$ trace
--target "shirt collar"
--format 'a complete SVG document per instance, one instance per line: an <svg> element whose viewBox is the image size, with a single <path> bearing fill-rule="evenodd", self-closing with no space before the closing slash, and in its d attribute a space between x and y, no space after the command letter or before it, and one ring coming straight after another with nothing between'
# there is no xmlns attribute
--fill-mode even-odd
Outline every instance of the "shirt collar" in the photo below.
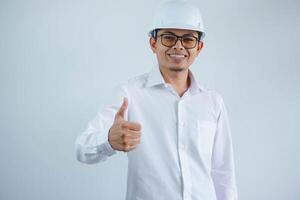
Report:
<svg viewBox="0 0 300 200"><path fill-rule="evenodd" d="M167 84L164 79L159 68L159 66L156 66L150 71L148 77L145 87L149 87L157 85L163 85L167 86ZM188 76L190 77L191 83L189 89L192 94L199 93L197 92L205 91L205 88L199 83L197 81L194 75L190 69L188 69Z"/></svg>

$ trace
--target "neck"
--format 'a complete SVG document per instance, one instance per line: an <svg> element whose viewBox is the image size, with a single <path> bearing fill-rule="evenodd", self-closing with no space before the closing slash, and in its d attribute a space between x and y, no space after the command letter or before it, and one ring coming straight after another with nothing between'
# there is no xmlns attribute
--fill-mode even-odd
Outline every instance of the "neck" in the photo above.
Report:
<svg viewBox="0 0 300 200"><path fill-rule="evenodd" d="M162 67L159 67L165 82L171 84L174 89L176 90L180 97L181 96L182 96L187 89L188 89L190 84L190 80L188 74L188 69L178 70L174 70Z"/></svg>

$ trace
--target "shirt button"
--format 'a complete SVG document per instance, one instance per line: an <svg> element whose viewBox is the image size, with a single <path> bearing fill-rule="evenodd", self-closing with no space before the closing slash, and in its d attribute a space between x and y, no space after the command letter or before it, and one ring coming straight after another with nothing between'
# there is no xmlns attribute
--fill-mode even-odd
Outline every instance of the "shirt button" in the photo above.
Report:
<svg viewBox="0 0 300 200"><path fill-rule="evenodd" d="M184 122L180 122L177 124L181 127L185 126L185 123Z"/></svg>

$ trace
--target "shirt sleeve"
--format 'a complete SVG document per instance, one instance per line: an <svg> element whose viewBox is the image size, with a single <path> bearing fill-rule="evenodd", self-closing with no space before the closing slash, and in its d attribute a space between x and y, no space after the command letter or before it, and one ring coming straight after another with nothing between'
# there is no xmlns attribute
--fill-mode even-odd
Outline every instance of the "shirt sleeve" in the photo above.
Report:
<svg viewBox="0 0 300 200"><path fill-rule="evenodd" d="M219 101L219 111L217 125L216 133L214 141L213 153L212 158L212 164L211 173L215 188L217 200L237 200L238 198L236 182L235 173L234 158L232 140L231 134L227 112L223 100L220 96Z"/></svg>
<svg viewBox="0 0 300 200"><path fill-rule="evenodd" d="M92 164L104 161L110 156L114 155L117 151L113 149L108 141L108 132L114 121L115 114L119 109L123 102L123 98L126 97L128 98L128 107L126 111L124 116L126 121L128 118L128 112L129 104L130 100L125 86L120 86L113 92L113 96L111 102L104 108L97 112L96 116L89 122L87 127L85 131L80 134L77 138L75 142L75 148L77 160L84 163L88 164Z"/></svg>

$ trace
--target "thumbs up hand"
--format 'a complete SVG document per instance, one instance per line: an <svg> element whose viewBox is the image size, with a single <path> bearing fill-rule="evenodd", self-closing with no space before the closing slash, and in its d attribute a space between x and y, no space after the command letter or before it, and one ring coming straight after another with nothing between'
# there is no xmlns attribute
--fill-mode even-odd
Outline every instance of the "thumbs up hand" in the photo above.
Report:
<svg viewBox="0 0 300 200"><path fill-rule="evenodd" d="M121 151L128 152L136 148L137 146L140 142L141 130L141 126L139 123L126 121L124 118L125 113L128 106L128 99L125 97L121 106L115 116L114 122L109 131L108 138L108 140L113 149Z"/></svg>

